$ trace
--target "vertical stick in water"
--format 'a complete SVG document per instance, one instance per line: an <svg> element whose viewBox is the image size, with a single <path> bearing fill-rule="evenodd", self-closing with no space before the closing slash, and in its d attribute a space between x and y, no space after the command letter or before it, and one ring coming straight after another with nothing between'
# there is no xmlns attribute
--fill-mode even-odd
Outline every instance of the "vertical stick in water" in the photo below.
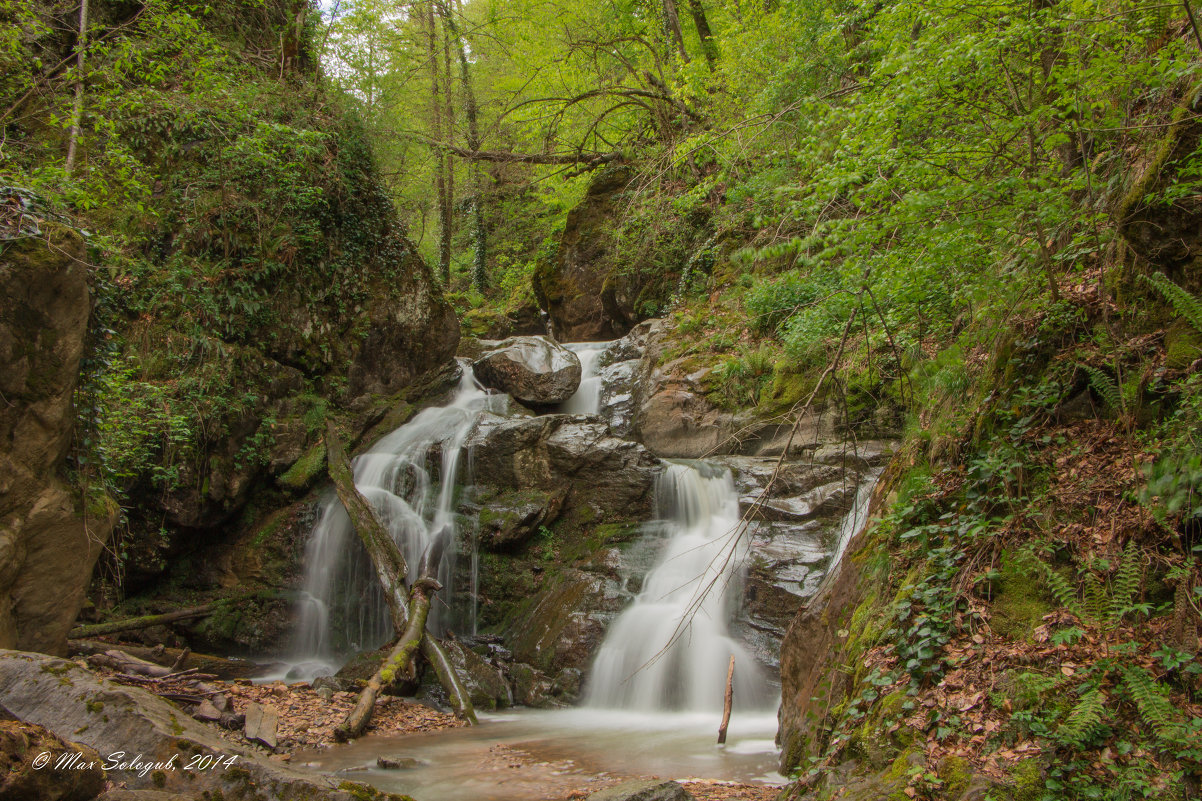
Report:
<svg viewBox="0 0 1202 801"><path fill-rule="evenodd" d="M729 663L725 695L723 715L718 734L718 745L726 744L727 732L730 720L733 702L733 679L735 664L735 657L732 653Z"/></svg>

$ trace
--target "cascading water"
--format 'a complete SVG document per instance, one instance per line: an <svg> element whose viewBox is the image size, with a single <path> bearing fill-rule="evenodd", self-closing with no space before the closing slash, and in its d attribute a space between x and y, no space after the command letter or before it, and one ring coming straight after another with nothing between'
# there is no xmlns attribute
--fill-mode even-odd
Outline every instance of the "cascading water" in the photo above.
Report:
<svg viewBox="0 0 1202 801"><path fill-rule="evenodd" d="M405 555L411 581L425 559L444 588L440 595L448 602L453 594L457 525L452 506L462 447L482 411L504 412L507 396L490 394L476 383L469 362L461 361L462 375L457 391L447 406L425 409L356 458L353 465L356 487L370 501ZM393 633L386 603L365 550L360 546L345 510L332 492L323 501L305 553L306 573L294 650L293 677L302 679L334 671L346 657L357 651L381 646ZM432 604L428 626L437 633L445 626L445 604Z"/></svg>
<svg viewBox="0 0 1202 801"><path fill-rule="evenodd" d="M739 575L748 550L747 535L740 521L738 497L729 469L705 464L671 463L658 481L657 496L668 535L661 558L645 579L641 592L610 627L594 662L584 701L590 707L644 711L671 710L698 712L720 711L723 703L729 657L736 656L734 699L740 709L771 709L773 700L757 663L727 632L731 603L738 596Z"/></svg>
<svg viewBox="0 0 1202 801"><path fill-rule="evenodd" d="M565 414L596 414L600 412L602 384L600 359L605 350L614 343L608 342L582 342L580 343L564 343L564 347L575 353L581 364L581 382L575 394L561 405L558 411Z"/></svg>

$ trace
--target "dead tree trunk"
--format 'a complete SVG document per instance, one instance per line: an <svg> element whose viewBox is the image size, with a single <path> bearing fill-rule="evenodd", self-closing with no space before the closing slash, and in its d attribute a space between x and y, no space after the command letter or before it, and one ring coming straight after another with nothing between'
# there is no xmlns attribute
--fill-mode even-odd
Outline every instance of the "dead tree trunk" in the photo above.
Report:
<svg viewBox="0 0 1202 801"><path fill-rule="evenodd" d="M408 626L392 651L361 692L355 706L340 725L335 730L335 738L341 742L357 737L364 732L370 720L379 692L401 674L408 671L425 635L425 627L428 616L431 596L442 587L437 581L427 576L416 581L410 594Z"/></svg>
<svg viewBox="0 0 1202 801"><path fill-rule="evenodd" d="M332 422L328 422L326 436L328 471L337 493L368 552L384 590L394 628L398 633L407 630L411 615L405 592L407 568L404 558L389 533L380 522L370 504L355 487L351 468L346 458L338 432ZM421 649L435 671L458 716L473 725L477 722L472 703L462 683L438 641L431 637L421 639Z"/></svg>
<svg viewBox="0 0 1202 801"><path fill-rule="evenodd" d="M431 636L425 636L421 645L423 654L435 672L442 686L447 693L449 702L459 718L474 726L478 723L470 697L439 641Z"/></svg>
<svg viewBox="0 0 1202 801"><path fill-rule="evenodd" d="M354 528L369 554L384 592L396 631L402 631L407 623L407 601L405 592L407 572L405 561L387 529L381 524L369 502L355 487L353 473L343 450L342 442L331 420L327 425L326 440L328 472L340 501L346 510Z"/></svg>
<svg viewBox="0 0 1202 801"><path fill-rule="evenodd" d="M733 653L730 658L726 683L726 688L724 700L724 709L719 731L717 744L721 745L725 744L727 737L727 732L731 716L733 699L733 677L735 666L735 658Z"/></svg>

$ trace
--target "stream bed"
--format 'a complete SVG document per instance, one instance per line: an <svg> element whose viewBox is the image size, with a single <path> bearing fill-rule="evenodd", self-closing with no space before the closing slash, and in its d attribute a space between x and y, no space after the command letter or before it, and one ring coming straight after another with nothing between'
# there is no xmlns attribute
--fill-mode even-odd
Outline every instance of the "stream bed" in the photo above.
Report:
<svg viewBox="0 0 1202 801"><path fill-rule="evenodd" d="M292 764L317 772L339 774L389 792L410 794L421 801L527 801L564 799L574 790L598 787L617 779L650 775L679 781L697 779L778 785L786 781L777 771L778 751L773 741L778 721L773 713L737 714L732 718L725 747L715 745L720 715L699 713L635 713L624 710L573 709L556 711L518 710L481 716L480 726L393 737L365 737L345 746L295 753ZM399 763L402 767L383 769L376 765L379 757Z"/></svg>

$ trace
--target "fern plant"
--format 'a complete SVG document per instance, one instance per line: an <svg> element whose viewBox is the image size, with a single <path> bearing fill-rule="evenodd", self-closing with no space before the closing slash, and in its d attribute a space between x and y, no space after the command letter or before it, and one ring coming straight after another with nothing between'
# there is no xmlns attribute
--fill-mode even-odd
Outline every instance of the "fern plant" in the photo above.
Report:
<svg viewBox="0 0 1202 801"><path fill-rule="evenodd" d="M1060 742L1078 749L1088 746L1104 729L1103 718L1105 714L1107 697L1098 687L1087 687L1082 693L1080 698L1060 725L1056 729L1055 736Z"/></svg>
<svg viewBox="0 0 1202 801"><path fill-rule="evenodd" d="M1146 282L1158 290L1169 302L1177 313L1184 318L1197 330L1202 332L1202 300L1196 297L1172 281L1160 271L1153 274L1141 276Z"/></svg>
<svg viewBox="0 0 1202 801"><path fill-rule="evenodd" d="M1023 551L1020 558L1033 569L1059 605L1083 621L1099 624L1104 623L1118 625L1130 612L1147 612L1148 606L1137 601L1142 582L1142 557L1134 542L1129 542L1122 555L1117 571L1111 580L1105 581L1092 571L1085 572L1078 587L1040 558L1033 548L1029 547Z"/></svg>

